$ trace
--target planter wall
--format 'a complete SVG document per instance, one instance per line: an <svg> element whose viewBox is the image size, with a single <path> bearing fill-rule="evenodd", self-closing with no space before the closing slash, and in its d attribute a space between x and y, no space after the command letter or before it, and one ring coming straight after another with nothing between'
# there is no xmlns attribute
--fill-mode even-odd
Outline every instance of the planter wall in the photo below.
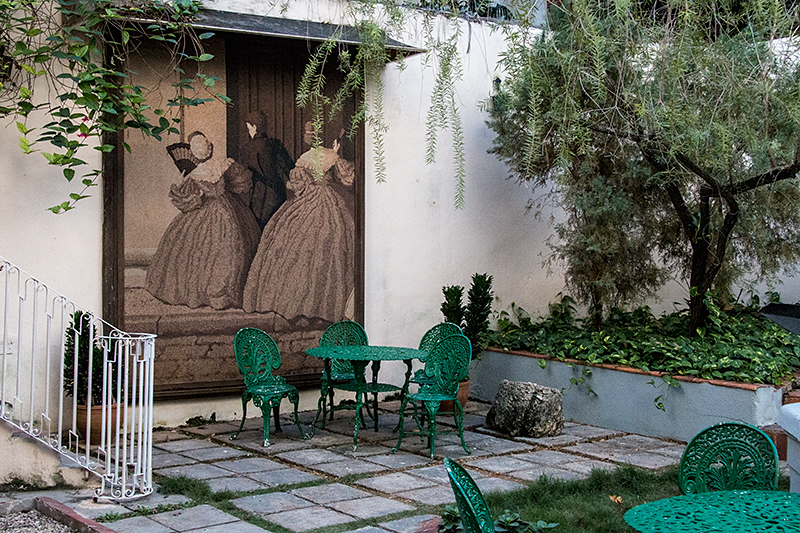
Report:
<svg viewBox="0 0 800 533"><path fill-rule="evenodd" d="M534 382L538 384L563 390L564 418L575 422L644 435L688 441L701 430L715 423L734 420L761 426L775 423L781 406L782 392L780 388L767 385L752 385L672 376L680 381L680 387L667 387L657 373L610 365L590 365L591 376L583 375L584 366L575 361L562 362L539 355L522 352L506 352L489 350L482 353L479 363L471 372L470 397L485 401L492 402L502 380ZM657 408L653 400L666 392L664 412ZM571 384L570 378L578 379L586 377L585 383ZM546 362L544 370L538 364L543 358Z"/></svg>

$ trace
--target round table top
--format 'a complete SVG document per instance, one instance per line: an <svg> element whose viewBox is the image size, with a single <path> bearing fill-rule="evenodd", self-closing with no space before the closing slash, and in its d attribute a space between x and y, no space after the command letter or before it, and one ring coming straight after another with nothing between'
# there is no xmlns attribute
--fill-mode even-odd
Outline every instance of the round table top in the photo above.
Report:
<svg viewBox="0 0 800 533"><path fill-rule="evenodd" d="M778 491L717 491L686 495L650 502L630 509L625 515L625 521L640 532L649 533L713 532L737 533L766 532L800 532L800 494Z"/></svg>
<svg viewBox="0 0 800 533"><path fill-rule="evenodd" d="M331 347L317 347L306 350L306 353L312 356L324 359L338 359L354 361L379 361L402 360L418 359L421 357L427 357L429 352L412 348L385 346L335 346Z"/></svg>

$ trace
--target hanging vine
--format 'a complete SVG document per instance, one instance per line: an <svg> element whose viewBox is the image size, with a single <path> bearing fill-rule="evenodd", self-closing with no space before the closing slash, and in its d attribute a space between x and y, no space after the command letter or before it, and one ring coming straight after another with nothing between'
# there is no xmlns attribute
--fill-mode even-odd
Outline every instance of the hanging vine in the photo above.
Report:
<svg viewBox="0 0 800 533"><path fill-rule="evenodd" d="M393 0L378 3L370 0L353 0L347 3L349 20L353 20L359 40L354 57L345 47L338 48L339 67L346 79L331 101L324 94L325 80L323 69L336 49L337 35L320 45L309 60L299 87L297 99L298 105L311 108L314 122L314 148L322 145L319 135L324 118L323 106L331 104L331 117L340 109L344 100L369 87L372 101L362 99L353 118L351 135L359 124L366 122L370 127L375 158L376 182L386 182L386 170L384 136L388 129L384 114L383 98L384 92L382 72L392 58L386 46L387 36L400 33L409 16L419 12ZM454 203L457 209L463 208L465 200L466 158L462 120L456 97L456 82L461 81L463 73L458 44L461 33L460 21L465 18L490 17L512 18L510 12L504 6L484 1L472 1L462 2L449 0L444 2L424 2L418 7L422 12L425 37L424 64L435 71L435 81L426 121L426 164L435 163L439 136L444 129L450 132L456 188ZM433 22L436 16L444 16L452 20L452 34L445 38L434 37Z"/></svg>

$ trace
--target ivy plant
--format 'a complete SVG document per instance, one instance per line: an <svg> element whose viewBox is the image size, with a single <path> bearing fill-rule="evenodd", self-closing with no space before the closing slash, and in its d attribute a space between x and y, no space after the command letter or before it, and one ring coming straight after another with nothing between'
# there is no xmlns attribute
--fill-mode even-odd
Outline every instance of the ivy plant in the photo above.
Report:
<svg viewBox="0 0 800 533"><path fill-rule="evenodd" d="M213 91L216 78L204 75L199 67L196 78L185 77L183 66L188 62L204 63L214 57L203 51L202 40L212 37L212 33L197 34L190 25L203 6L199 0L116 2L109 0L0 0L0 117L14 121L19 132L19 146L25 154L39 153L50 165L60 166L67 181L79 184L64 202L50 208L55 214L73 209L76 202L87 197L88 188L96 186L101 170L90 166L83 158L87 148L109 153L115 147L106 142L106 134L131 128L158 139L166 133L177 133L178 118L166 109L151 107L147 101L145 88L134 84L126 61L130 53L145 39L159 43L170 55L176 72L182 77L174 84L175 95L165 107L194 106L214 98L227 102L227 97ZM190 90L196 84L200 92Z"/></svg>
<svg viewBox="0 0 800 533"><path fill-rule="evenodd" d="M500 312L495 331L490 332L488 344L506 350L522 350L549 355L557 359L574 359L590 364L612 364L666 373L665 383L672 387L676 382L670 377L679 375L740 382L782 385L800 365L800 338L760 314L758 305L732 304L723 309L709 293L704 300L709 309L710 322L691 337L685 335L690 313L685 309L656 318L646 306L629 312L614 308L601 329L597 330L569 313L565 317L563 301L551 305L551 314L534 321L522 308L512 306L512 313Z"/></svg>

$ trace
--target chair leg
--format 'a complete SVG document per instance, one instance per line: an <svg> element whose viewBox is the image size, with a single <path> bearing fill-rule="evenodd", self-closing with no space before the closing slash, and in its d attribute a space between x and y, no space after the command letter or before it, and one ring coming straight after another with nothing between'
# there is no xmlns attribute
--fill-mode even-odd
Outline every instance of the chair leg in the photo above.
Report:
<svg viewBox="0 0 800 533"><path fill-rule="evenodd" d="M269 440L269 429L271 414L273 407L272 399L265 399L257 396L253 398L254 404L261 409L263 426L263 447L267 447L270 445Z"/></svg>
<svg viewBox="0 0 800 533"><path fill-rule="evenodd" d="M247 403L249 402L250 396L248 392L244 392L242 396L243 414L242 420L238 430L230 436L230 440L235 440L241 432L246 418Z"/></svg>
<svg viewBox="0 0 800 533"><path fill-rule="evenodd" d="M275 431L278 432L282 432L282 430L280 424L280 400L279 403L273 407L273 415L275 426Z"/></svg>
<svg viewBox="0 0 800 533"><path fill-rule="evenodd" d="M329 412L330 412L330 416L329 420L333 420L334 412L334 388L330 387L328 392L329 398L329 403L330 407ZM323 423L323 427L324 429L324 425Z"/></svg>
<svg viewBox="0 0 800 533"><path fill-rule="evenodd" d="M393 454L397 452L400 448L404 437L404 412L408 401L408 397L406 396L402 399L399 414L399 420L397 428L398 430L398 440L396 446L392 449L391 453Z"/></svg>
<svg viewBox="0 0 800 533"><path fill-rule="evenodd" d="M299 393L293 392L288 393L288 398L294 407L294 415L295 423L301 436L305 439L310 439L311 435L304 433L300 423L298 414L299 398ZM313 433L313 426L312 431Z"/></svg>
<svg viewBox="0 0 800 533"><path fill-rule="evenodd" d="M453 401L454 407L454 411L453 415L456 423L462 446L466 453L471 455L471 449L467 445L464 438L463 429L463 409L459 401L455 400Z"/></svg>
<svg viewBox="0 0 800 533"><path fill-rule="evenodd" d="M433 460L435 453L436 425L436 418L440 405L440 401L423 401L427 412L428 435L430 454L430 459Z"/></svg>

